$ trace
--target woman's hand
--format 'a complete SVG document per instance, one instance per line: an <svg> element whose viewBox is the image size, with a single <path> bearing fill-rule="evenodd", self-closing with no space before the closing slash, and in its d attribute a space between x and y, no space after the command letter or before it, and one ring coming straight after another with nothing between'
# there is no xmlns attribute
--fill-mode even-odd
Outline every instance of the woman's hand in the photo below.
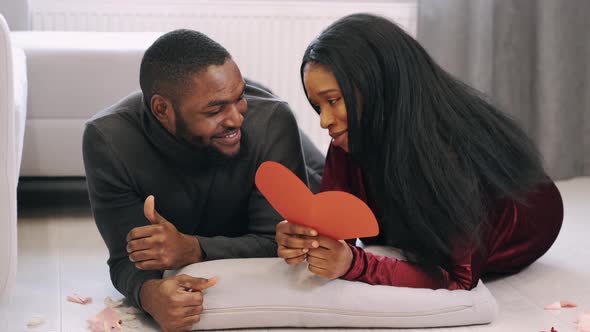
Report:
<svg viewBox="0 0 590 332"><path fill-rule="evenodd" d="M304 261L307 257L307 253L311 249L320 247L317 236L318 232L308 227L297 225L284 220L276 226L276 240L278 247L277 253L279 257L284 259L287 264L294 265Z"/></svg>
<svg viewBox="0 0 590 332"><path fill-rule="evenodd" d="M353 255L351 249L345 241L338 241L322 235L318 235L317 231L311 228L290 223L286 220L276 225L276 239L278 246L277 255L284 259L287 264L294 265L302 262L306 260L309 264L309 270L316 275L329 279L335 279L344 275L349 269L352 263Z"/></svg>
<svg viewBox="0 0 590 332"><path fill-rule="evenodd" d="M319 243L319 247L310 249L307 253L307 261L309 265L308 269L313 273L319 276L329 279L334 279L339 278L345 274L349 270L352 263L353 257L352 251L346 242L342 240L338 241L325 236L320 235L315 238Z"/></svg>

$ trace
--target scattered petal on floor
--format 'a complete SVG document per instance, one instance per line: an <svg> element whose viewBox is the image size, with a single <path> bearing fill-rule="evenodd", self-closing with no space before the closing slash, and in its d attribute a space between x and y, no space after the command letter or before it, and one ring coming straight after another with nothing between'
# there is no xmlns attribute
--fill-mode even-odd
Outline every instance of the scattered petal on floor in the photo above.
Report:
<svg viewBox="0 0 590 332"><path fill-rule="evenodd" d="M138 317L137 316L130 314L124 313L120 315L121 321L126 322L132 320L134 320Z"/></svg>
<svg viewBox="0 0 590 332"><path fill-rule="evenodd" d="M128 307L126 311L126 313L131 314L141 314L142 312L142 311L134 307Z"/></svg>
<svg viewBox="0 0 590 332"><path fill-rule="evenodd" d="M113 308L119 307L123 305L123 300L114 301L111 297L107 296L104 301L105 306Z"/></svg>
<svg viewBox="0 0 590 332"><path fill-rule="evenodd" d="M78 295L76 294L71 295L67 296L67 299L69 302L76 303L84 305L88 304L92 302L92 298L90 297L82 298Z"/></svg>
<svg viewBox="0 0 590 332"><path fill-rule="evenodd" d="M550 332L559 332L553 327L552 326Z"/></svg>
<svg viewBox="0 0 590 332"><path fill-rule="evenodd" d="M557 310L561 309L561 305L560 302L554 302L550 304L545 306L544 309L547 310Z"/></svg>
<svg viewBox="0 0 590 332"><path fill-rule="evenodd" d="M141 329L144 328L141 321L137 320L134 320L130 321L126 321L122 329L122 332L132 331L137 329Z"/></svg>
<svg viewBox="0 0 590 332"><path fill-rule="evenodd" d="M575 308L578 306L574 303L569 301L561 300L563 301L557 301L545 306L544 309L547 310L558 310L564 308Z"/></svg>
<svg viewBox="0 0 590 332"><path fill-rule="evenodd" d="M559 332L553 327L552 326L550 331L546 331L544 330L539 332Z"/></svg>
<svg viewBox="0 0 590 332"><path fill-rule="evenodd" d="M89 330L93 332L104 332L106 331L111 332L115 332L121 331L122 326L121 325L122 322L117 312L113 308L107 307L100 312L95 316L87 320L88 324Z"/></svg>
<svg viewBox="0 0 590 332"><path fill-rule="evenodd" d="M574 303L569 301L563 301L563 300L559 302L561 307L564 308L576 308L577 306L578 305Z"/></svg>
<svg viewBox="0 0 590 332"><path fill-rule="evenodd" d="M30 319L27 323L27 327L32 328L37 327L45 323L45 318L40 316L34 316L34 317Z"/></svg>

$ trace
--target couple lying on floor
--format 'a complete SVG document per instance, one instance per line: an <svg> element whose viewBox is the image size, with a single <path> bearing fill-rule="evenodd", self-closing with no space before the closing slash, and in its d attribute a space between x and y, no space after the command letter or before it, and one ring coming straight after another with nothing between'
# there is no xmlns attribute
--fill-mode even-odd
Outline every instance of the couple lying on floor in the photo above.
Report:
<svg viewBox="0 0 590 332"><path fill-rule="evenodd" d="M92 210L98 228L109 250L108 264L113 285L135 305L150 314L165 331L188 331L200 318L203 307L203 289L212 285L208 280L182 275L163 278L163 272L206 260L281 256L287 264L307 264L309 270L320 277L394 286L424 288L473 289L485 273L513 273L537 260L549 249L559 233L564 213L559 191L543 169L541 158L533 143L514 122L473 89L444 72L412 37L385 18L358 13L341 19L322 32L306 49L300 69L303 87L310 104L319 115L320 125L333 139L325 158L300 130L289 107L266 88L244 79L228 51L202 33L181 29L164 34L146 50L139 69L141 90L93 117L86 125L83 142L83 155ZM254 176L263 161L277 161L291 170L315 192L335 190L348 192L365 201L377 217L380 230L378 237L361 239L365 243L401 248L407 260L376 256L351 243L318 234L316 230L284 221L255 187Z"/></svg>

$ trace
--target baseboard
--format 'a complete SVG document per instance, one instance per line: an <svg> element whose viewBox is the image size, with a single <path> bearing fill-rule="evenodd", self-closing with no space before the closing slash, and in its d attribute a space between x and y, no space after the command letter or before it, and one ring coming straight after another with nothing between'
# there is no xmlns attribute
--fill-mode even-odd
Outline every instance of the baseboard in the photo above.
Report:
<svg viewBox="0 0 590 332"><path fill-rule="evenodd" d="M21 177L17 188L19 208L26 207L24 208L47 207L53 205L79 207L89 206L89 201L87 191L85 177Z"/></svg>

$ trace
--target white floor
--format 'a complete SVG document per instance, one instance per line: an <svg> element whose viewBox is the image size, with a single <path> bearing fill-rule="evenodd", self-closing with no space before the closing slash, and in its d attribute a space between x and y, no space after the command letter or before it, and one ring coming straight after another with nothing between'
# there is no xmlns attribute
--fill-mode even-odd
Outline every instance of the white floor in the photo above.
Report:
<svg viewBox="0 0 590 332"><path fill-rule="evenodd" d="M116 300L122 297L111 285L106 262L107 252L88 210L62 206L51 209L23 211L19 218L19 250L17 284L10 301L0 305L0 332L37 331L58 331L71 332L86 331L86 320L102 309L104 297L109 296ZM500 315L492 324L481 326L439 329L431 329L427 331L499 331L503 332L548 331L553 327L559 332L576 331L576 326L573 322L577 314L583 310L590 310L590 225L588 219L590 215L590 178L578 178L573 180L558 182L566 206L564 225L557 241L549 252L533 265L516 275L485 283L499 302ZM578 308L555 311L543 310L544 306L557 300L568 300L578 304ZM74 293L93 297L94 303L85 306L67 302L66 297ZM134 331L157 331L153 322L141 316ZM45 321L42 325L32 328L27 327L27 323L35 317L42 317ZM288 331L284 329L274 329L271 331Z"/></svg>

